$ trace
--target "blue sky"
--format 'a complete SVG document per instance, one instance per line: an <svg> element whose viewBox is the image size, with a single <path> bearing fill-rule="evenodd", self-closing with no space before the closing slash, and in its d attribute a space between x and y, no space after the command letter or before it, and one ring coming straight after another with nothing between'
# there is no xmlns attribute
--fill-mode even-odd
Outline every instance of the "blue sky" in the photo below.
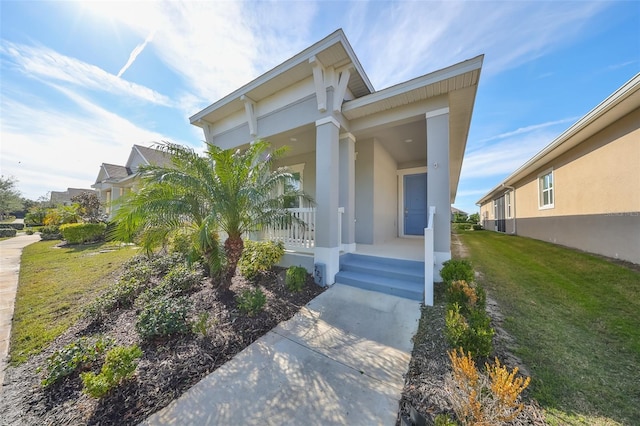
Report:
<svg viewBox="0 0 640 426"><path fill-rule="evenodd" d="M102 163L125 164L133 143L145 145L165 139L199 148L203 146L201 131L188 123L188 117L341 27L376 90L413 78L483 53L485 58L455 207L470 212L478 211L474 202L640 70L640 2L605 1L595 2L392 1L320 2L309 1L213 2L172 1L168 2L26 1L0 1L1 31L0 58L1 98L0 111L1 175L15 177L23 195L32 199L69 187L91 187Z"/></svg>

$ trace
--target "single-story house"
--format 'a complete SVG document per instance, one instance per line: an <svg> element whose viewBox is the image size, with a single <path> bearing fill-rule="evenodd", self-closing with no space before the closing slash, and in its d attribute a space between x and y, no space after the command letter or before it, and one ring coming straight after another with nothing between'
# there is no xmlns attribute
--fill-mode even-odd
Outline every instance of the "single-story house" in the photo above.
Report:
<svg viewBox="0 0 640 426"><path fill-rule="evenodd" d="M138 168L142 165L148 165L167 166L171 164L171 159L169 155L162 151L152 148L139 145L133 145L128 159L124 166L105 163L101 164L99 172L95 182L92 186L97 192L101 202L105 207L105 211L111 218L114 213L112 203L127 192L133 189L137 182L137 174Z"/></svg>
<svg viewBox="0 0 640 426"><path fill-rule="evenodd" d="M96 191L92 189L70 188L65 191L50 191L50 203L54 205L70 205L73 203L72 198L76 196L80 195L84 193L96 193Z"/></svg>
<svg viewBox="0 0 640 426"><path fill-rule="evenodd" d="M481 220L485 229L539 239L618 259L640 264L640 73L632 78L484 196L477 202L481 210Z"/></svg>
<svg viewBox="0 0 640 426"><path fill-rule="evenodd" d="M315 199L314 207L300 206L296 211L309 225L303 229L275 229L269 236L283 240L289 251L284 262L302 265L314 273L318 281L327 284L337 282L366 286L385 274L389 275L384 291L431 302L433 281L439 279L441 264L451 258L450 231L451 206L454 202L483 60L482 55L379 91L375 90L342 30L338 30L291 58L190 117L190 123L202 129L206 142L225 149L246 147L257 138L268 140L275 147L287 145L291 150L279 166L287 166L300 177L302 189ZM401 272L412 268L421 273L415 293L400 289L404 283L389 283L400 278ZM366 269L390 262L385 271ZM414 263L400 263L414 257Z"/></svg>

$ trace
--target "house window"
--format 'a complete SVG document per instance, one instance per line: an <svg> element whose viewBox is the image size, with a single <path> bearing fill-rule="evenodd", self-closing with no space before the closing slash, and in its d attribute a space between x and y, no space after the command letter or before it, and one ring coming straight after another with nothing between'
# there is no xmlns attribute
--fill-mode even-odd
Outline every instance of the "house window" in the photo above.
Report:
<svg viewBox="0 0 640 426"><path fill-rule="evenodd" d="M508 218L512 218L512 211L511 196L511 192L507 192L505 195L506 213L506 217Z"/></svg>
<svg viewBox="0 0 640 426"><path fill-rule="evenodd" d="M291 173L293 177L289 182L285 183L286 191L299 191L303 189L303 177L304 163L288 166L288 168ZM291 196L285 200L285 207L290 208L297 208L302 207L300 198Z"/></svg>
<svg viewBox="0 0 640 426"><path fill-rule="evenodd" d="M499 201L495 200L493 202L493 216L496 220L499 216L498 211L498 202Z"/></svg>
<svg viewBox="0 0 640 426"><path fill-rule="evenodd" d="M539 196L539 206L541 209L554 207L554 189L553 174L553 170L549 170L542 173L538 178Z"/></svg>

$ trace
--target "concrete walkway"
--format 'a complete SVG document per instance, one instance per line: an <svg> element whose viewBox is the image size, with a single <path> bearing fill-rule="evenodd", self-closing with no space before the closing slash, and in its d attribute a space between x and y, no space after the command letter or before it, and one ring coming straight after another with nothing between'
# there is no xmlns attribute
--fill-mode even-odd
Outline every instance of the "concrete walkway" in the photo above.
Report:
<svg viewBox="0 0 640 426"><path fill-rule="evenodd" d="M4 380L6 361L9 345L16 293L18 284L20 264L20 260L22 249L28 245L40 240L40 235L22 235L6 240L0 241L0 395L2 391L2 384Z"/></svg>
<svg viewBox="0 0 640 426"><path fill-rule="evenodd" d="M208 425L231 424L254 425L394 425L413 345L411 339L417 330L420 313L419 302L342 285L336 284L311 302L290 320L278 326L200 382L164 409L149 417L143 425Z"/></svg>

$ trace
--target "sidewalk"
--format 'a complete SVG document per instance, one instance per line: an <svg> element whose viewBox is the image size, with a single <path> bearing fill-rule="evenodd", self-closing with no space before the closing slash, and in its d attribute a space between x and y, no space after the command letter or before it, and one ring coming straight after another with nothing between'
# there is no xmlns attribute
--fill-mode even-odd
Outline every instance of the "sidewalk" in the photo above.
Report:
<svg viewBox="0 0 640 426"><path fill-rule="evenodd" d="M419 302L339 284L335 285L313 300L289 321L282 323L197 384L164 409L151 416L142 425L207 425L230 424L255 425L395 425L399 402L413 346L411 340L417 329L420 313Z"/></svg>
<svg viewBox="0 0 640 426"><path fill-rule="evenodd" d="M0 241L0 395L2 391L2 384L4 380L6 361L9 345L15 298L18 284L21 252L24 247L40 240L40 235L22 235L6 240Z"/></svg>

